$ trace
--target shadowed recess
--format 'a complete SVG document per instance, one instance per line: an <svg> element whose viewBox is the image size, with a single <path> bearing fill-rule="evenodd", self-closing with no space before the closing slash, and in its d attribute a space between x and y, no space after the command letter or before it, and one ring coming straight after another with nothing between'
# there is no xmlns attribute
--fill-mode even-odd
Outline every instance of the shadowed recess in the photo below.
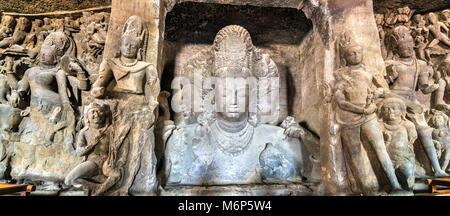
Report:
<svg viewBox="0 0 450 216"><path fill-rule="evenodd" d="M184 2L175 6L172 11L168 13L166 19L165 40L175 42L212 44L215 36L219 30L228 25L241 25L249 31L255 45L274 44L299 44L308 31L312 28L312 22L306 18L305 14L300 10L288 8L254 7L256 6L241 6L214 4Z"/></svg>

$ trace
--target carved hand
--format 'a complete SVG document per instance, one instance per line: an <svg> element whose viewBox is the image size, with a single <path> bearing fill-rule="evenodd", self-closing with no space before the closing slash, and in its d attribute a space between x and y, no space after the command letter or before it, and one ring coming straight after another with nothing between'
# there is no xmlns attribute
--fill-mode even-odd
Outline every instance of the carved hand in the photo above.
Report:
<svg viewBox="0 0 450 216"><path fill-rule="evenodd" d="M17 91L13 91L10 96L9 99L9 105L13 107L17 107L20 101L20 97L18 92Z"/></svg>
<svg viewBox="0 0 450 216"><path fill-rule="evenodd" d="M368 107L364 108L364 114L368 115L374 113L377 109L377 107L373 104L369 105Z"/></svg>
<svg viewBox="0 0 450 216"><path fill-rule="evenodd" d="M299 138L305 134L304 129L302 127L298 126L292 126L288 128L284 131L284 134L288 136L289 137Z"/></svg>
<svg viewBox="0 0 450 216"><path fill-rule="evenodd" d="M91 92L91 95L96 98L98 98L103 96L105 92L105 88L103 87L94 87Z"/></svg>
<svg viewBox="0 0 450 216"><path fill-rule="evenodd" d="M428 94L433 92L439 88L439 84L433 84L431 85L430 85L422 90L422 91L424 94Z"/></svg>

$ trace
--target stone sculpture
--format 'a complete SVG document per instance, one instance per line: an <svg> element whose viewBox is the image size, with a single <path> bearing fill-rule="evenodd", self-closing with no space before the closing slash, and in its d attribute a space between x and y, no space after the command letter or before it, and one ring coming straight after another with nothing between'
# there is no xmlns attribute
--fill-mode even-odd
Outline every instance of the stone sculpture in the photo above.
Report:
<svg viewBox="0 0 450 216"><path fill-rule="evenodd" d="M445 171L449 170L450 152L450 136L449 121L449 117L444 113L440 111L436 110L432 110L432 116L429 121L429 124L433 129L432 135L434 144L435 144L437 152L441 162L441 169Z"/></svg>
<svg viewBox="0 0 450 216"><path fill-rule="evenodd" d="M116 112L113 113L113 123L115 136L112 142L114 147L118 151L117 155L113 161L111 161L113 167L125 170L120 182L117 187L112 189L118 194L127 194L131 191L150 192L154 191L156 186L156 159L154 151L153 128L155 121L155 114L158 104L157 100L160 90L158 74L155 67L151 64L144 61L148 34L145 24L139 16L130 16L123 28L119 43L120 54L115 58L105 59L100 66L99 76L92 88L91 95L98 99L107 96L109 102L117 104ZM113 79L116 85L111 89L106 88Z"/></svg>
<svg viewBox="0 0 450 216"><path fill-rule="evenodd" d="M416 141L417 135L415 127L413 123L406 119L406 106L401 99L392 97L383 100L380 104L378 111L382 121L380 123L383 133L384 139L389 156L396 170L400 174L397 174L398 178L402 185L407 190L412 190L415 182L415 157L413 144Z"/></svg>
<svg viewBox="0 0 450 216"><path fill-rule="evenodd" d="M373 183L370 183L368 170L370 165L362 163L363 138L368 140L368 141L375 151L377 157L392 186L392 193L402 192L402 189L396 177L393 165L386 150L383 140L383 135L376 119L376 113L377 108L373 101L380 95L379 89L375 90L370 90L373 85L373 75L367 71L362 63L363 57L363 49L352 37L350 33L346 33L341 36L339 43L339 49L343 66L336 71L335 96L338 107L337 114L337 120L341 127L341 137L344 150L348 156L347 162L361 192L365 194L370 194L375 190Z"/></svg>
<svg viewBox="0 0 450 216"><path fill-rule="evenodd" d="M18 88L11 93L11 98L15 99L14 103L18 104L20 100L24 100L30 91L30 108L26 109L29 115L21 124L21 141L15 145L15 151L18 156L13 159L14 168L12 170L12 175L19 179L37 176L43 178L57 181L63 179L67 168L71 168L73 163L77 163L78 159L75 154L73 145L75 130L76 115L68 95L69 79L73 71L64 70L61 65L62 59L67 58L74 55L74 45L72 40L68 36L61 32L55 32L47 36L42 46L40 53L40 65L27 70L22 78L18 83ZM81 87L86 86L83 82L84 75L83 71L78 71L79 82L77 84ZM71 62L71 68L76 69L80 69L75 62ZM59 161L64 158L62 165ZM57 86L56 90L53 86Z"/></svg>
<svg viewBox="0 0 450 216"><path fill-rule="evenodd" d="M450 80L448 79L450 79L449 74L450 76L450 54L447 54L439 65L438 70L435 72L434 77L436 81L437 84L439 84L439 88L437 90L432 93L431 103L431 107L445 112L448 116L450 114L449 99L450 99L448 94L450 86L449 84Z"/></svg>
<svg viewBox="0 0 450 216"><path fill-rule="evenodd" d="M422 144L434 170L434 176L439 177L448 176L440 167L432 140L432 131L425 119L423 106L418 101L415 95L416 89L420 89L425 94L431 93L440 87L438 84L434 84L430 78L433 70L426 62L413 58L414 52L413 45L413 39L407 27L402 26L398 26L393 31L391 35L389 36L391 41L394 44L395 52L399 56L397 60L386 61L387 79L390 84L390 93L384 97L397 97L404 100L408 111L407 116L414 124L417 130L419 140Z"/></svg>
<svg viewBox="0 0 450 216"><path fill-rule="evenodd" d="M87 125L82 129L78 135L76 146L77 153L85 158L84 162L78 165L65 177L65 185L79 184L83 185L89 190L88 194L92 193L92 195L102 195L119 180L121 171L112 167L114 159L117 154L117 150L112 147L113 130L110 126L111 122L111 115L108 105L102 105L95 103L93 103L86 107L85 117ZM85 180L90 178L92 179L95 177L103 177L103 182L95 183L97 182Z"/></svg>
<svg viewBox="0 0 450 216"><path fill-rule="evenodd" d="M258 123L257 116L252 111L251 105L259 102L251 90L250 84L246 80L277 76L277 71L253 69L255 64L265 63L259 61L269 57L262 58L252 43L250 35L247 30L240 26L231 25L224 28L217 33L212 48L201 52L193 58L192 62L202 59L212 59L213 65L202 65L196 69L205 69L210 66L209 70L201 71L203 77L215 78L215 88L211 90L207 86L204 90L213 94L216 99L216 106L217 110L210 106L204 105L203 112L197 115L197 122L181 122L175 126L167 125L168 130L175 128L168 139L165 155L165 170L166 180L165 185L209 185L250 184L266 182L300 182L302 178L302 162L301 145L298 139L290 137L284 134L284 128ZM189 78L189 74L185 70L184 78ZM187 114L193 116L188 108Z"/></svg>
<svg viewBox="0 0 450 216"><path fill-rule="evenodd" d="M427 27L432 35L434 39L430 42L429 47L433 47L440 43L440 42L450 47L450 40L448 36L449 28L447 28L445 24L439 21L437 15L433 13L429 13L428 16L428 20L430 24ZM441 32L443 28L444 32Z"/></svg>
<svg viewBox="0 0 450 216"><path fill-rule="evenodd" d="M0 30L0 40L2 40L12 35L14 28L16 24L14 17L7 15L3 16L2 17L2 18Z"/></svg>
<svg viewBox="0 0 450 216"><path fill-rule="evenodd" d="M390 189L390 195L410 195L422 178L447 177L450 170L449 92L450 52L450 12L443 1L427 0L423 3L362 0L356 4L340 1L322 0L278 1L260 0L236 1L210 0L186 1L166 0L162 1L130 0L123 4L118 0L113 0L109 6L86 9L81 6L70 11L49 11L36 9L54 4L39 5L14 12L5 9L2 13L0 28L0 182L35 184L39 192L60 194L111 195L261 194L306 195L379 195ZM356 40L344 32L351 32L357 36ZM273 14L265 13L269 7Z"/></svg>

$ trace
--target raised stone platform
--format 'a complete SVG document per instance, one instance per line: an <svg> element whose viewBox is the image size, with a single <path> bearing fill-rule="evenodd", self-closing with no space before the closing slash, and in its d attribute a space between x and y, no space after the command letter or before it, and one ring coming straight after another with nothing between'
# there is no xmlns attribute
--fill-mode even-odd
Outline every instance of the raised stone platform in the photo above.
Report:
<svg viewBox="0 0 450 216"><path fill-rule="evenodd" d="M181 186L167 187L159 192L161 196L310 196L319 195L319 185L316 183L301 183L303 184L279 185L240 185L218 186L205 186L201 187L197 186Z"/></svg>

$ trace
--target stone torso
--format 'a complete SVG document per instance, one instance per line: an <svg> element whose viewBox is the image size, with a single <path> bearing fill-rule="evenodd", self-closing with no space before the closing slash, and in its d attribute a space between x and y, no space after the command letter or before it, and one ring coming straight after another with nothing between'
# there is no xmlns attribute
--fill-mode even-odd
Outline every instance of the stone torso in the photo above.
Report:
<svg viewBox="0 0 450 216"><path fill-rule="evenodd" d="M348 67L342 69L337 73L344 73L348 74L346 80L339 81L338 85L343 94L344 94L345 100L355 105L364 108L367 104L367 100L369 92L369 88L372 84L372 75L364 70L363 68L352 70ZM345 110L339 109L338 112L338 118L341 123L357 124L360 123L366 119L364 115Z"/></svg>
<svg viewBox="0 0 450 216"><path fill-rule="evenodd" d="M348 101L356 105L363 106L365 106L367 102L368 93L367 89L371 86L372 80L372 76L368 73L362 69L357 69L355 70L351 70L350 73L351 75L351 79L347 88L343 89L344 93L345 96Z"/></svg>
<svg viewBox="0 0 450 216"><path fill-rule="evenodd" d="M114 59L108 60L108 65L112 71L116 81L116 85L114 91L128 93L139 94L143 94L147 67L151 64L146 62L138 61L135 65L129 66L124 66L120 59L116 58Z"/></svg>
<svg viewBox="0 0 450 216"><path fill-rule="evenodd" d="M36 104L48 104L49 106L61 104L61 100L57 90L56 73L58 72L58 68L43 70L38 67L30 68L28 74L28 79L30 87L31 93L31 105L33 106Z"/></svg>
<svg viewBox="0 0 450 216"><path fill-rule="evenodd" d="M398 74L397 80L394 83L391 88L392 90L397 91L406 91L410 92L415 90L416 81L415 78L417 75L415 74L417 70L416 68L415 61L413 61L409 64L403 63L398 63L400 64L396 65L395 69Z"/></svg>
<svg viewBox="0 0 450 216"><path fill-rule="evenodd" d="M198 124L192 124L175 130L171 137L168 141L166 153L167 160L170 167L170 174L168 178L168 184L185 185L213 185L244 184L261 183L261 167L260 160L264 149L267 143L272 143L285 157L290 159L294 157L301 158L300 144L297 139L285 138L284 140L283 129L279 127L267 125L260 125L254 128L253 135L247 146L240 151L227 151L218 145L226 146L210 137L215 134L208 134L202 137L197 136L194 131L198 130ZM301 171L301 159L292 162L299 173ZM237 146L242 143L236 143Z"/></svg>
<svg viewBox="0 0 450 216"><path fill-rule="evenodd" d="M100 129L88 128L84 133L84 135L87 141L86 145L95 145L95 146L91 151L87 158L87 160L93 161L95 163L101 168L103 164L103 162L107 160L109 149L109 136L108 136L104 134L109 132L108 128L104 128Z"/></svg>
<svg viewBox="0 0 450 216"><path fill-rule="evenodd" d="M391 159L395 162L399 160L403 157L410 157L414 158L413 149L409 145L408 132L406 128L403 124L403 122L399 123L401 124L390 125L386 123L381 123L383 130L384 138L387 150Z"/></svg>

